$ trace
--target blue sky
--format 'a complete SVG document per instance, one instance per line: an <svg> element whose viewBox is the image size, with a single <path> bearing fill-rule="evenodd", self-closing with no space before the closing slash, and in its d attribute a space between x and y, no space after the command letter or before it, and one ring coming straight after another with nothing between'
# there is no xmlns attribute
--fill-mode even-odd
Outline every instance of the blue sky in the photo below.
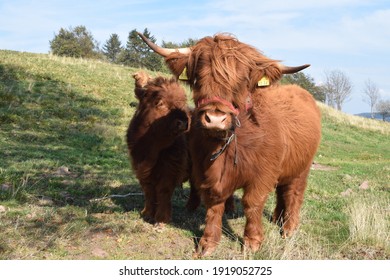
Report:
<svg viewBox="0 0 390 280"><path fill-rule="evenodd" d="M234 34L240 41L253 45L271 58L282 60L287 65L297 65L309 63L313 66L304 71L319 83L324 80L326 71L341 70L349 77L353 85L351 100L343 105L343 111L351 114L369 111L369 106L361 100L365 82L368 78L378 86L383 99L390 99L390 2L386 0L328 0L324 1L302 0L198 0L174 1L148 0L118 1L96 0L92 1L56 0L52 1L0 0L0 49L5 49L41 53L49 53L49 42L62 26L66 28L84 24L102 46L112 33L117 33L125 45L129 31L136 29L142 31L146 26L160 44L162 40L177 42L181 42L189 38L200 38L220 32L228 32Z"/></svg>

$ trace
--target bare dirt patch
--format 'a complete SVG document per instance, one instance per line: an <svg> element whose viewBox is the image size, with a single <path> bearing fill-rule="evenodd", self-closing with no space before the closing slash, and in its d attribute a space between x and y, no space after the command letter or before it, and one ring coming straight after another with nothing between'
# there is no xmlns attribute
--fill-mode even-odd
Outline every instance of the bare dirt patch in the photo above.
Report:
<svg viewBox="0 0 390 280"><path fill-rule="evenodd" d="M339 169L336 167L334 167L313 162L312 166L311 167L312 170L330 171L334 171Z"/></svg>

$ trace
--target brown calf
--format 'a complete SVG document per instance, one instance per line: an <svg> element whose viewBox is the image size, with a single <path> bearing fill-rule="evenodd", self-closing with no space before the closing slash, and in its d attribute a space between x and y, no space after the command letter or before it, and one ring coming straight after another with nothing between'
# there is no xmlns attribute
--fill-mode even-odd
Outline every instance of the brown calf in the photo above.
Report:
<svg viewBox="0 0 390 280"><path fill-rule="evenodd" d="M145 195L145 203L141 214L146 220L160 224L169 222L171 218L171 200L174 189L188 179L188 151L185 133L189 128L190 121L185 92L175 79L168 79L163 77L151 78L146 74L142 72L134 75L136 81L135 92L139 104L128 128L127 135L127 141L129 153L133 169Z"/></svg>

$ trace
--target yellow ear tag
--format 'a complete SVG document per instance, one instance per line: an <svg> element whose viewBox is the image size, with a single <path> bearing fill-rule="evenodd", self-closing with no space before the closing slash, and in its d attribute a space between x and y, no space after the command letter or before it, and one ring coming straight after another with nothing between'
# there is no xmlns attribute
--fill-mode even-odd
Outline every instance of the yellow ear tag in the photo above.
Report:
<svg viewBox="0 0 390 280"><path fill-rule="evenodd" d="M188 79L187 73L187 69L186 67L182 70L184 71L180 74L179 79L180 80L182 80L187 81Z"/></svg>
<svg viewBox="0 0 390 280"><path fill-rule="evenodd" d="M257 85L258 87L262 87L269 86L270 85L270 81L268 77L264 76L258 81Z"/></svg>

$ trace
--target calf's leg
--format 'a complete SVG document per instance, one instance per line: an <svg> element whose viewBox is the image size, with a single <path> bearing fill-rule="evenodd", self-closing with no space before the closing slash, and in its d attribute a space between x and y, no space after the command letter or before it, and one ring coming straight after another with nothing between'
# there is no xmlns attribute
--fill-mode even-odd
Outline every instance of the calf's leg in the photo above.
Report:
<svg viewBox="0 0 390 280"><path fill-rule="evenodd" d="M155 218L156 223L161 223L165 224L170 222L172 213L172 198L175 187L175 182L170 181L165 179L166 180L161 180L156 187L156 210L154 218Z"/></svg>
<svg viewBox="0 0 390 280"><path fill-rule="evenodd" d="M142 188L144 193L144 207L142 211L141 210L141 215L144 219L146 221L150 222L154 222L154 218L156 211L156 194L154 190L153 186L150 185L145 183L141 183Z"/></svg>

